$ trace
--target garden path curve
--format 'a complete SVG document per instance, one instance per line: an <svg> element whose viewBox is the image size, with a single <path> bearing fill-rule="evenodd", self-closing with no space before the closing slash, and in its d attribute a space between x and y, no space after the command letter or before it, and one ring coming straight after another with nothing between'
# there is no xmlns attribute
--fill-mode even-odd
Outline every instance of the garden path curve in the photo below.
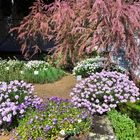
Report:
<svg viewBox="0 0 140 140"><path fill-rule="evenodd" d="M72 89L75 86L76 82L76 78L71 74L67 74L69 75L64 76L62 79L57 81L53 83L39 84L35 84L35 91L38 96L42 98L49 97L51 97L55 96L60 97L66 99L68 98L69 100L70 96L69 96Z"/></svg>

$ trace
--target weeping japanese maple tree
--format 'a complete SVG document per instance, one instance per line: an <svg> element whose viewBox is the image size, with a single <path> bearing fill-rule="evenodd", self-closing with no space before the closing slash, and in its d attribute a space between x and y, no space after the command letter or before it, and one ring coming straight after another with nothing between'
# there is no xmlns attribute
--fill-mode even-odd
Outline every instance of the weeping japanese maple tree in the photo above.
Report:
<svg viewBox="0 0 140 140"><path fill-rule="evenodd" d="M55 2L51 4L47 5L41 0L37 0L31 8L30 14L26 17L23 20L19 26L12 29L12 31L18 31L18 38L22 44L22 51L27 54L28 51L31 47L34 48L35 52L40 49L37 42L39 36L43 38L43 39L48 41L52 40L55 41L55 48L52 55L56 58L61 56L61 63L66 64L70 60L73 64L80 58L86 54L86 55L94 51L95 48L98 51L105 51L109 50L109 55L110 57L113 53L117 54L120 48L125 51L125 55L127 59L132 60L133 64L137 64L139 60L140 56L140 43L138 39L140 35L140 1L110 0L55 0Z"/></svg>

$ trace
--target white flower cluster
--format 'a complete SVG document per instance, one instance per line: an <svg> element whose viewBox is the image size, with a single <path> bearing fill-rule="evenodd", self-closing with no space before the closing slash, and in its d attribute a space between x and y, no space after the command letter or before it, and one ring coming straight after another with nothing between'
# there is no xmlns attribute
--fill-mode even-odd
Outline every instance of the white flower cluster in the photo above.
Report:
<svg viewBox="0 0 140 140"><path fill-rule="evenodd" d="M89 75L92 73L96 72L98 69L102 69L104 65L104 61L106 61L106 58L98 56L94 58L90 58L85 60L78 63L76 67L74 67L73 72L74 75L80 75L84 76Z"/></svg>
<svg viewBox="0 0 140 140"><path fill-rule="evenodd" d="M86 77L90 76L92 73L101 72L103 69L107 71L117 71L122 73L126 73L127 71L126 69L114 63L109 63L111 64L107 65L106 66L107 58L98 56L94 58L90 58L85 60L78 63L76 67L74 67L73 72L73 74L77 76L77 75L81 75L83 78Z"/></svg>
<svg viewBox="0 0 140 140"><path fill-rule="evenodd" d="M8 66L15 66L23 64L23 61L15 60L8 60L7 62Z"/></svg>
<svg viewBox="0 0 140 140"><path fill-rule="evenodd" d="M24 62L23 61L15 60L1 60L0 63L0 73L3 73L4 76L4 74L7 75L6 73L8 72L8 73L13 71L17 71L16 72L21 70L23 68L24 64Z"/></svg>
<svg viewBox="0 0 140 140"><path fill-rule="evenodd" d="M48 62L35 60L34 61L30 61L25 64L25 69L29 69L40 70L41 69L42 70L46 70L48 68L49 64Z"/></svg>

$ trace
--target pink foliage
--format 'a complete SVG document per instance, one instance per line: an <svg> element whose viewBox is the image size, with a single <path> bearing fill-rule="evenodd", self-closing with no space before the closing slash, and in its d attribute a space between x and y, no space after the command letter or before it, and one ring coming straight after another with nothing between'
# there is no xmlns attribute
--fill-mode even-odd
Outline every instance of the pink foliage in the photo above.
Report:
<svg viewBox="0 0 140 140"><path fill-rule="evenodd" d="M42 0L37 0L32 7L32 11L28 16L24 18L20 25L12 30L17 30L19 34L18 39L22 42L23 46L22 49L24 53L27 49L29 45L34 47L38 49L36 41L37 35L41 35L43 39L50 40L54 40L56 44L55 50L53 55L57 58L58 56L62 55L62 63L66 64L68 57L73 64L81 57L86 54L91 53L94 49L107 51L111 47L109 55L112 55L112 52L118 53L118 49L122 48L125 50L126 56L129 59L135 64L137 63L140 57L140 49L138 46L137 37L140 37L140 2L127 2L123 0L62 0L64 1L57 0L53 3L49 5L45 5Z"/></svg>

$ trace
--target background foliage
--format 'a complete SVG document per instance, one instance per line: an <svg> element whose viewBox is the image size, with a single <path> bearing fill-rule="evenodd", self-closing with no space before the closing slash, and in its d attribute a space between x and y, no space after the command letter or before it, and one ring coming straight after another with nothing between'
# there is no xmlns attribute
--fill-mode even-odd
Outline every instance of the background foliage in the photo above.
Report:
<svg viewBox="0 0 140 140"><path fill-rule="evenodd" d="M53 3L49 5L44 4L43 0L37 0L31 8L31 13L26 17L25 17L19 26L11 29L18 32L18 38L22 44L22 52L28 54L29 50L33 48L35 54L39 49L38 42L38 38L41 37L47 40L54 40L56 44L56 47L53 53L56 58L61 55L62 55L61 63L66 64L69 59L73 63L82 56L86 54L90 54L95 49L99 51L109 51L109 56L118 53L120 48L125 49L125 56L135 64L138 62L139 56L139 39L138 41L140 30L140 2L127 1L121 0L77 0L62 0L64 1L57 0Z"/></svg>

